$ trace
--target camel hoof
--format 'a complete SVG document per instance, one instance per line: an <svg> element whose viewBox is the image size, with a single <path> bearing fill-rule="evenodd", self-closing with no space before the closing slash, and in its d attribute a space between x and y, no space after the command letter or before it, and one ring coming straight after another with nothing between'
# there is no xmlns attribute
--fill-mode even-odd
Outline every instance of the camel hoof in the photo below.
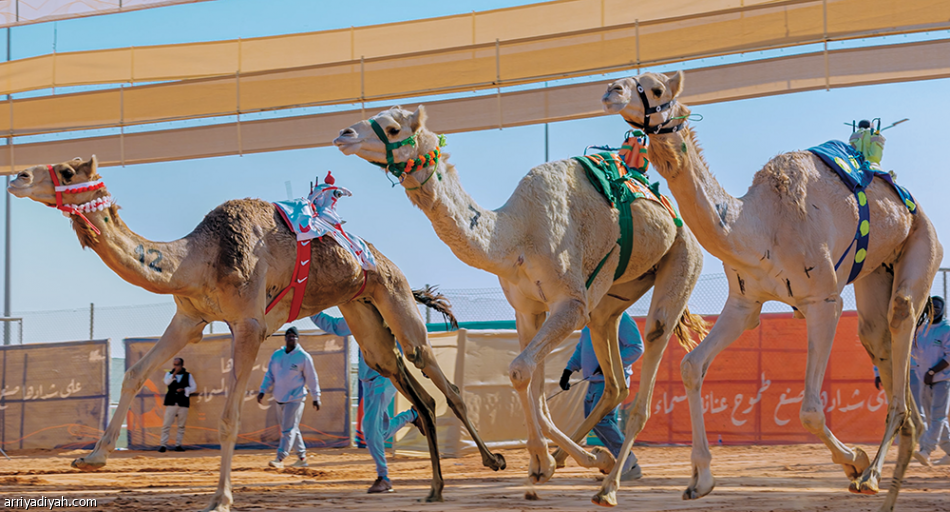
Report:
<svg viewBox="0 0 950 512"><path fill-rule="evenodd" d="M591 500L593 504L604 507L613 507L617 505L616 495L616 491L610 491L612 492L604 493L600 492L594 495Z"/></svg>
<svg viewBox="0 0 950 512"><path fill-rule="evenodd" d="M684 492L682 496L682 500L693 500L698 499L707 495L715 488L715 479L712 479L711 483L704 490L703 486L698 483L690 485Z"/></svg>
<svg viewBox="0 0 950 512"><path fill-rule="evenodd" d="M425 502L428 503L440 502L444 502L441 492L431 491L429 495L425 498Z"/></svg>
<svg viewBox="0 0 950 512"><path fill-rule="evenodd" d="M203 509L203 512L230 512L230 505L226 503L216 503L212 502L207 508Z"/></svg>
<svg viewBox="0 0 950 512"><path fill-rule="evenodd" d="M870 465L870 461L866 452L860 448L855 448L855 452L856 456L853 464L843 464L843 469L850 480L858 480L864 472Z"/></svg>
<svg viewBox="0 0 950 512"><path fill-rule="evenodd" d="M95 462L97 463L86 462L84 458L76 458L71 464L72 467L78 469L82 471L95 471L105 466L107 464L104 462Z"/></svg>
<svg viewBox="0 0 950 512"><path fill-rule="evenodd" d="M525 492L524 499L530 501L536 501L540 500L540 498L538 494L533 490L529 490Z"/></svg>
<svg viewBox="0 0 950 512"><path fill-rule="evenodd" d="M483 460L483 465L495 471L504 470L507 466L506 461L503 455L499 453L494 453L496 454L491 454L491 458Z"/></svg>
<svg viewBox="0 0 950 512"><path fill-rule="evenodd" d="M593 466L599 469L602 474L607 475L613 470L616 460L610 452L604 448L596 445L591 451L591 452L595 459Z"/></svg>
<svg viewBox="0 0 950 512"><path fill-rule="evenodd" d="M878 479L872 475L868 477L861 480L859 484L859 493L867 495L875 495L879 493Z"/></svg>
<svg viewBox="0 0 950 512"><path fill-rule="evenodd" d="M544 450L540 456L547 458L542 462L542 458L533 456L529 465L529 483L537 485L542 484L548 481L553 475L555 471L555 459L548 453Z"/></svg>

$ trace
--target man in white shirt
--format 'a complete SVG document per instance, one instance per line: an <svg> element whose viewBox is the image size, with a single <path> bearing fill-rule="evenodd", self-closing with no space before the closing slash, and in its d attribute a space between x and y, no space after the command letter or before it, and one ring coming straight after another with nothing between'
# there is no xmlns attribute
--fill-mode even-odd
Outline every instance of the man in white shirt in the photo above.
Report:
<svg viewBox="0 0 950 512"><path fill-rule="evenodd" d="M183 358L174 358L173 363L173 369L165 374L163 381L168 388L164 401L165 409L159 452L166 452L171 427L173 423L177 421L177 430L175 451L184 451L182 444L190 401L190 395L198 389L193 376L183 367Z"/></svg>
<svg viewBox="0 0 950 512"><path fill-rule="evenodd" d="M315 410L320 411L320 391L318 379L311 356L298 345L298 331L294 326L285 332L285 347L277 350L272 355L256 400L260 405L266 393L273 391L273 398L277 405L277 415L281 432L281 436L276 459L269 462L270 467L284 468L283 459L287 457L292 446L299 458L291 467L307 467L306 448L299 427L305 405L308 387L313 396L312 403Z"/></svg>

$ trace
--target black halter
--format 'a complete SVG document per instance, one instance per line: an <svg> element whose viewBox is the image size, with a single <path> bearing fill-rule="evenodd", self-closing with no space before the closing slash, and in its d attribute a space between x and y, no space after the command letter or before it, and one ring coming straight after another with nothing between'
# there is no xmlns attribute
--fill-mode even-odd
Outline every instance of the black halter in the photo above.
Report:
<svg viewBox="0 0 950 512"><path fill-rule="evenodd" d="M642 86L636 78L631 78L636 84L637 92L641 100L644 112L644 119L642 125L628 119L624 118L627 123L633 127L643 130L646 134L660 134L673 133L682 129L686 123L680 123L674 126L665 127L673 120L669 119L655 126L650 126L650 116L663 112L672 108L676 102L675 98L666 103L653 107L651 107L648 99Z"/></svg>

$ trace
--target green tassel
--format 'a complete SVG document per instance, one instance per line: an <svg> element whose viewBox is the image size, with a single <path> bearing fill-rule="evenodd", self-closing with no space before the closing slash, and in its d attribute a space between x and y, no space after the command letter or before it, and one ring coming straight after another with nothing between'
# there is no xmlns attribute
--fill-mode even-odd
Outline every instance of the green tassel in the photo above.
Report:
<svg viewBox="0 0 950 512"><path fill-rule="evenodd" d="M443 147L447 146L447 143L446 138L444 134L440 134L438 135L439 143L439 147Z"/></svg>

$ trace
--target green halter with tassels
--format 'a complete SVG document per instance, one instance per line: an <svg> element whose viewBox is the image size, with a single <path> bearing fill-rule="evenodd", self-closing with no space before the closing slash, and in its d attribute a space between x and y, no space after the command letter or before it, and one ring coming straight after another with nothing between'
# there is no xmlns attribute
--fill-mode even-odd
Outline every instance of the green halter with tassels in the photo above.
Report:
<svg viewBox="0 0 950 512"><path fill-rule="evenodd" d="M397 178L401 179L404 174L411 174L415 169L419 169L431 165L436 165L441 155L440 146L446 146L445 136L440 134L438 146L427 154L411 159L406 162L394 162L393 151L407 145L416 146L416 133L403 140L396 142L390 142L384 131L379 125L375 119L369 119L370 124L377 137L385 144L386 150L386 163L370 162L383 168ZM423 185L433 176L431 175L419 186ZM441 174L439 177L441 181Z"/></svg>

